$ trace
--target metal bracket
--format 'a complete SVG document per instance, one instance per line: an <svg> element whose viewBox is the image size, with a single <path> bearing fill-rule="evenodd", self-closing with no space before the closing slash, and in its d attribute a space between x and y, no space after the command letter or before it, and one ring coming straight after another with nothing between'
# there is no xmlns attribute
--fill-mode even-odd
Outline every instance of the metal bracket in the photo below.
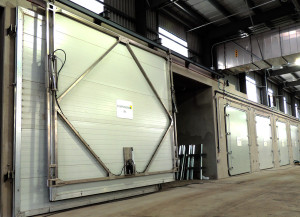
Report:
<svg viewBox="0 0 300 217"><path fill-rule="evenodd" d="M231 151L227 152L228 155L233 153L231 152L233 151Z"/></svg>
<svg viewBox="0 0 300 217"><path fill-rule="evenodd" d="M120 36L119 35L119 40L121 43L128 44L130 43L130 40L127 38Z"/></svg>
<svg viewBox="0 0 300 217"><path fill-rule="evenodd" d="M13 171L7 171L7 172L4 176L4 182L8 181L8 180L12 181L15 177L15 172Z"/></svg>
<svg viewBox="0 0 300 217"><path fill-rule="evenodd" d="M7 28L7 35L9 35L11 37L16 37L17 30L17 26L12 24L8 27L10 28Z"/></svg>

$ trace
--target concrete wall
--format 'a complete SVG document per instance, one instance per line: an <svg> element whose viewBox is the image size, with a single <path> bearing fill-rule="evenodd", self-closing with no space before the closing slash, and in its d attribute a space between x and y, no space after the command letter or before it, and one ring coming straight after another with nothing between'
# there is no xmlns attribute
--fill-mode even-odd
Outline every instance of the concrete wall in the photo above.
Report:
<svg viewBox="0 0 300 217"><path fill-rule="evenodd" d="M214 179L217 178L216 158L215 137L213 117L213 93L211 87L202 87L201 89L191 92L184 94L178 94L176 97L178 101L184 101L180 104L178 104L178 109L179 111L177 115L178 144L203 144L203 153L207 154L207 156L203 158L204 175ZM198 150L200 155L200 147Z"/></svg>
<svg viewBox="0 0 300 217"><path fill-rule="evenodd" d="M278 146L278 142L276 128L276 119L286 123L287 123L286 130L287 128L287 141L289 148L290 165L294 162L292 156L293 152L291 143L290 126L291 124L299 126L299 120L292 116L283 113L279 111L273 110L266 106L247 100L247 96L240 92L236 91L236 87L232 84L224 89L223 80L218 81L208 78L204 72L200 69L194 70L190 70L185 68L179 64L173 64L173 71L181 75L192 79L206 85L212 87L212 92L214 96L216 90L217 91L222 92L209 99L213 107L212 117L214 117L208 121L214 126L215 138L214 136L216 157L215 161L210 160L209 168L217 167L217 179L229 177L228 171L227 152L226 132L225 127L224 108L226 104L230 104L232 106L246 111L247 115L249 139L251 167L251 172L255 172L260 171L259 164L258 148L256 138L255 116L259 114L270 117L272 130L272 141L274 156L274 168L280 168L279 161ZM200 98L202 100L206 102L207 98ZM207 122L202 120L204 126ZM195 94L195 98L197 98L197 94Z"/></svg>

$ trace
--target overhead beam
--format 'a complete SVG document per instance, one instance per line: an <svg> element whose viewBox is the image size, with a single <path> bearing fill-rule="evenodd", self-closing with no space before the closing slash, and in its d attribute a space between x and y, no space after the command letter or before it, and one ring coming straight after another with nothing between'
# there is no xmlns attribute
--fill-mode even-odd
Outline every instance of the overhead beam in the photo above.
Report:
<svg viewBox="0 0 300 217"><path fill-rule="evenodd" d="M269 70L269 76L271 77L278 76L286 74L293 73L299 71L300 71L300 66L293 66L291 67L285 67L281 69L275 70Z"/></svg>
<svg viewBox="0 0 300 217"><path fill-rule="evenodd" d="M215 28L211 31L207 32L211 37L211 38L218 39L222 39L231 36L235 34L241 29L247 28L251 26L252 26L251 20L248 17L239 21L223 25L217 28ZM273 20L278 18L281 17L289 15L289 17L292 13L296 13L293 5L288 3L283 3L284 6L270 10L264 13L259 14L252 16L253 22L256 24L264 23L270 20Z"/></svg>
<svg viewBox="0 0 300 217"><path fill-rule="evenodd" d="M295 91L293 94L296 96L300 96L300 89L299 91Z"/></svg>
<svg viewBox="0 0 300 217"><path fill-rule="evenodd" d="M203 16L196 10L193 7L182 1L173 2L175 3L173 4L178 8L180 9L188 15L192 17L193 18L195 23L197 24L202 23L200 24L208 23L209 21L208 19Z"/></svg>
<svg viewBox="0 0 300 217"><path fill-rule="evenodd" d="M232 13L230 11L217 1L215 0L208 0L211 5L212 5L220 12L226 17L231 15ZM232 16L232 17L227 18L232 22L235 22L239 20L237 18Z"/></svg>
<svg viewBox="0 0 300 217"><path fill-rule="evenodd" d="M191 28L193 25L190 21L185 19L178 16L177 16L171 12L170 11L170 10L163 9L159 11L161 12L160 13L164 15L172 18L181 24L185 25L186 27Z"/></svg>
<svg viewBox="0 0 300 217"><path fill-rule="evenodd" d="M255 15L261 14L263 13L261 9L259 8L253 8L255 9L251 9ZM254 0L246 0L249 8L252 8L256 6L254 2L252 1ZM274 26L268 19L265 23L267 27L269 27L271 29L275 28L274 27Z"/></svg>
<svg viewBox="0 0 300 217"><path fill-rule="evenodd" d="M285 86L287 87L291 87L298 86L300 85L300 79L297 80L289 82L285 82Z"/></svg>
<svg viewBox="0 0 300 217"><path fill-rule="evenodd" d="M167 6L173 3L174 2L172 2L168 0L151 0L149 1L151 9L154 10L158 10Z"/></svg>

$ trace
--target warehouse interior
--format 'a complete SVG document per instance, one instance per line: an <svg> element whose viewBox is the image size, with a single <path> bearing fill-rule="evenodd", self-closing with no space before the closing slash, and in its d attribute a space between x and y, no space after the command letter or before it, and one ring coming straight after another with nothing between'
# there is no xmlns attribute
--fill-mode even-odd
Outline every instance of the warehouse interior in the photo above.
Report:
<svg viewBox="0 0 300 217"><path fill-rule="evenodd" d="M121 0L0 0L0 114L0 176L0 217L53 216L110 216L297 216L300 211L297 203L300 193L295 183L300 177L300 0Z"/></svg>

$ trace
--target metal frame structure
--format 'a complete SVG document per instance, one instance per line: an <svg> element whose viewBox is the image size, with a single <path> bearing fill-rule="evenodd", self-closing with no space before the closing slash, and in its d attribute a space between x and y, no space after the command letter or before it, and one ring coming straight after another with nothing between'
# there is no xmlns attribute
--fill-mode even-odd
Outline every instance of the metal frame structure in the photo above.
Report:
<svg viewBox="0 0 300 217"><path fill-rule="evenodd" d="M102 27L96 25L79 17L59 8L49 2L46 9L47 25L47 66L46 70L47 107L48 135L48 185L50 188L60 186L65 185L100 181L104 180L108 180L133 177L147 175L151 175L174 172L176 171L176 159L177 159L174 148L172 146L173 154L173 170L154 172L149 172L149 169L154 159L157 154L162 143L172 127L174 128L174 122L172 114L168 110L163 103L149 78L131 47L133 45L147 51L149 51L166 59L171 64L170 53L166 54L153 50L124 37L118 35ZM154 94L155 97L159 102L167 115L169 119L169 125L156 147L149 160L144 170L140 173L130 176L118 176L113 174L100 158L93 150L71 123L60 108L58 103L107 55L120 43L124 44ZM103 32L117 38L117 41L86 70L81 75L78 79L74 82L56 99L56 93L57 89L56 84L57 79L56 58L54 54L54 43L55 13L59 13L67 17L69 17ZM57 117L61 118L68 127L75 135L85 147L88 151L107 173L107 177L85 179L64 181L58 178L57 153ZM169 67L170 74L172 74L171 67ZM173 141L177 137L173 134Z"/></svg>
<svg viewBox="0 0 300 217"><path fill-rule="evenodd" d="M21 132L22 100L22 66L23 68L22 59L23 48L22 45L22 37L17 37L17 40L15 42L15 80L14 101L15 105L14 106L15 111L14 120L14 151L13 149L14 157L13 159L14 163L14 168L15 176L13 190L13 198L14 196L13 205L13 216L15 216L19 213L20 209L20 183L21 173L20 169L21 163L21 146L22 142L21 137L22 130ZM18 36L22 35L23 31L23 22L19 19L23 16L24 12L22 8L17 8L16 11L17 35Z"/></svg>

